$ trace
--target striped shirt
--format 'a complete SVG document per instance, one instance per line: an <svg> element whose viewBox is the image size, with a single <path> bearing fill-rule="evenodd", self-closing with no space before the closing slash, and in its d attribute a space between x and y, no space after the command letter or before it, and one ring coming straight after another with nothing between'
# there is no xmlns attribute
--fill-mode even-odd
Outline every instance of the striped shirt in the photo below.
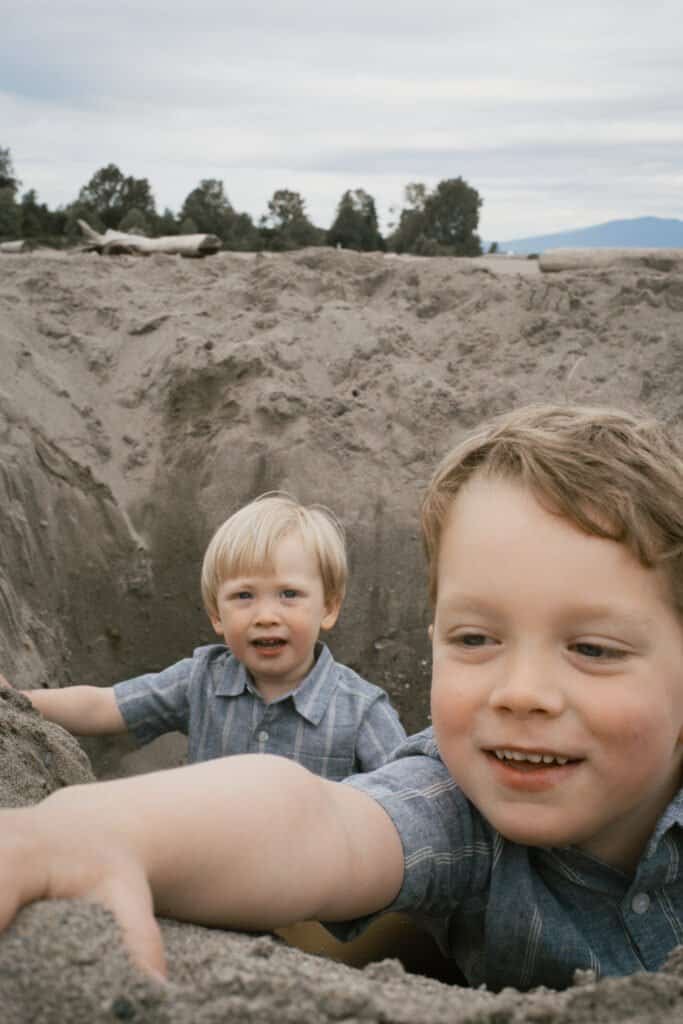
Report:
<svg viewBox="0 0 683 1024"><path fill-rule="evenodd" d="M254 753L278 754L296 761L325 778L339 780L357 772L365 772L379 767L405 738L405 731L385 692L346 667L335 662L326 644L316 644L317 661L295 690L267 704L256 689L247 670L223 644L198 647L191 656L158 673L147 674L116 684L113 688L118 706L129 730L142 745L167 732L180 731L188 736L188 760L193 763L231 754Z"/></svg>
<svg viewBox="0 0 683 1024"><path fill-rule="evenodd" d="M526 847L509 841L499 835L462 793L440 758L431 728L410 738L381 770L347 781L377 800L393 820L403 842L405 869L402 887L394 903L386 910L407 912L432 933L446 955L453 957L471 985L498 990L508 985L522 990L541 985L563 988L571 984L575 969L589 969L599 977L660 969L672 949L683 942L683 788L659 819L634 875L628 875L573 847L555 848ZM326 926L340 938L350 939L363 930L371 917L359 921Z"/></svg>

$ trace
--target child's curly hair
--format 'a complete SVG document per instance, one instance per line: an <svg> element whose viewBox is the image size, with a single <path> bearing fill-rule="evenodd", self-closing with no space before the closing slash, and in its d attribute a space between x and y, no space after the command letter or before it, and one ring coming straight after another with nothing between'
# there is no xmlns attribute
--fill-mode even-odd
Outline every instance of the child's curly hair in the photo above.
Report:
<svg viewBox="0 0 683 1024"><path fill-rule="evenodd" d="M680 434L654 419L608 408L555 405L528 406L493 419L455 447L440 463L427 489L422 506L422 531L429 564L431 601L436 602L438 557L444 519L458 491L475 473L518 481L531 490L539 501L586 532L625 544L645 568L662 567L669 582L676 609L683 614L683 447Z"/></svg>

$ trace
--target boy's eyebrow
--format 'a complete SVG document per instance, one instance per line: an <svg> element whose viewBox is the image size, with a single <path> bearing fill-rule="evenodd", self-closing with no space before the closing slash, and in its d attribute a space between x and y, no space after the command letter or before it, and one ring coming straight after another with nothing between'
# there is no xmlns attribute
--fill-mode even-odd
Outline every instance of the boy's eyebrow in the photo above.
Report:
<svg viewBox="0 0 683 1024"><path fill-rule="evenodd" d="M488 601L484 598L471 596L460 592L453 592L446 597L438 599L437 604L448 610L453 609L476 612L490 612L494 610L494 601Z"/></svg>
<svg viewBox="0 0 683 1024"><path fill-rule="evenodd" d="M294 576L279 577L272 573L268 572L264 572L263 574L255 573L251 575L229 576L223 580L221 586L226 586L238 588L252 586L259 583L265 577L274 580L275 584L280 587L288 587L290 586L300 588L304 586L305 580Z"/></svg>
<svg viewBox="0 0 683 1024"><path fill-rule="evenodd" d="M649 629L652 624L652 618L630 608L617 605L594 604L582 605L571 607L567 610L568 617L580 621L584 620L590 623L606 623L625 626L630 629Z"/></svg>
<svg viewBox="0 0 683 1024"><path fill-rule="evenodd" d="M569 621L594 625L603 623L635 630L648 630L652 624L652 618L646 616L640 611L619 604L590 603L570 605L562 609L562 617ZM500 609L496 600L489 600L485 597L458 592L454 592L436 603L447 612L453 611L495 616L500 616Z"/></svg>

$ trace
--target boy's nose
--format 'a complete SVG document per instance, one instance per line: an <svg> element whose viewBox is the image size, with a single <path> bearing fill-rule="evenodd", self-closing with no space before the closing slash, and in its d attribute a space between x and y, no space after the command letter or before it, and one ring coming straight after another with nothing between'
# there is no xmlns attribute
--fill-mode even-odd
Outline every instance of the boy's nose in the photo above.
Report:
<svg viewBox="0 0 683 1024"><path fill-rule="evenodd" d="M254 618L258 624L271 624L279 620L279 609L276 601L265 598L257 602Z"/></svg>
<svg viewBox="0 0 683 1024"><path fill-rule="evenodd" d="M544 657L537 652L525 652L507 660L491 691L490 703L495 709L523 715L538 713L557 715L563 710L565 702L558 675L562 667L552 663L553 659Z"/></svg>

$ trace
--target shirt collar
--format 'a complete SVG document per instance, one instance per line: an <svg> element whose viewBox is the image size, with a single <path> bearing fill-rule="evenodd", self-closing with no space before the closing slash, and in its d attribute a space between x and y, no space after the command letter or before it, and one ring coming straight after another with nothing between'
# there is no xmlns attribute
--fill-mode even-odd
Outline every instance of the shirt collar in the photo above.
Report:
<svg viewBox="0 0 683 1024"><path fill-rule="evenodd" d="M649 857L656 849L658 844L662 838L670 829L676 825L683 828L683 786L677 793L669 804L660 818L650 839L644 856Z"/></svg>
<svg viewBox="0 0 683 1024"><path fill-rule="evenodd" d="M328 647L322 643L317 643L315 648L316 658L314 665L295 690L278 699L283 700L291 698L298 713L314 725L318 725L326 711L335 686L335 662ZM231 654L222 667L222 671L216 680L215 695L220 696L239 696L246 690L260 698L244 665ZM230 652L225 648L226 653Z"/></svg>

